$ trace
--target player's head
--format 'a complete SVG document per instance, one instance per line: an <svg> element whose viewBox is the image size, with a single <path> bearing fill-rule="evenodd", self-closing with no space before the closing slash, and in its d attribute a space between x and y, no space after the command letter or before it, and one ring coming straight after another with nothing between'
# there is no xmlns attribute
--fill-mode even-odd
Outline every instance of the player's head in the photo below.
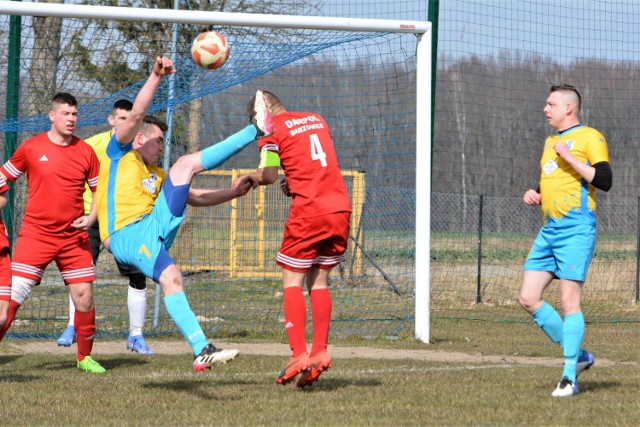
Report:
<svg viewBox="0 0 640 427"><path fill-rule="evenodd" d="M281 113L286 111L284 105L280 99L274 94L268 91L262 91L263 95L267 107L272 116L275 116ZM254 113L253 109L255 101L255 94L250 100L247 108L247 112L250 119L251 120Z"/></svg>
<svg viewBox="0 0 640 427"><path fill-rule="evenodd" d="M126 99L120 99L114 103L111 110L111 113L108 117L108 121L111 126L113 130L116 130L121 123L125 122L127 118L133 107L133 103Z"/></svg>
<svg viewBox="0 0 640 427"><path fill-rule="evenodd" d="M567 126L574 126L579 119L579 113L581 106L581 96L575 87L566 84L552 86L543 111L547 117L549 123L555 130L562 130L567 128Z"/></svg>
<svg viewBox="0 0 640 427"><path fill-rule="evenodd" d="M67 105L71 106L76 107L78 106L78 102L74 96L68 93L64 92L58 92L53 96L51 103L51 109L53 109L57 106L62 105Z"/></svg>
<svg viewBox="0 0 640 427"><path fill-rule="evenodd" d="M550 93L559 92L564 102L572 104L577 115L580 111L581 107L581 96L577 89L574 86L566 84L559 85L555 85L551 86Z"/></svg>
<svg viewBox="0 0 640 427"><path fill-rule="evenodd" d="M64 92L60 92L55 94L52 99L49 114L49 118L52 124L52 131L53 131L63 136L71 136L75 130L78 117L78 103L75 97L68 93Z"/></svg>
<svg viewBox="0 0 640 427"><path fill-rule="evenodd" d="M168 128L164 122L153 116L147 115L143 120L141 128L134 140L133 148L139 153L147 164L157 164L160 158L163 149L164 141L164 133Z"/></svg>

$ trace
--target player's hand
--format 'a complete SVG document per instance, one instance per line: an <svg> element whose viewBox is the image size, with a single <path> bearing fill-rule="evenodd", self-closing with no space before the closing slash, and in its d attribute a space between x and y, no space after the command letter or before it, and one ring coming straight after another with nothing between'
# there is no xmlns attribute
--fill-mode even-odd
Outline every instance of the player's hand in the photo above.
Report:
<svg viewBox="0 0 640 427"><path fill-rule="evenodd" d="M280 179L280 187L285 196L290 197L291 197L291 194L288 182L285 176Z"/></svg>
<svg viewBox="0 0 640 427"><path fill-rule="evenodd" d="M555 152L562 158L566 160L567 160L567 156L571 156L570 151L570 150L567 143L562 141L560 141L555 143L554 148Z"/></svg>
<svg viewBox="0 0 640 427"><path fill-rule="evenodd" d="M232 183L232 188L236 188L242 186L244 186L246 182L249 182L251 185L249 189L258 187L259 185L258 181L256 179L249 175L244 175L236 178Z"/></svg>
<svg viewBox="0 0 640 427"><path fill-rule="evenodd" d="M87 231L91 224L89 220L89 216L85 215L85 216L80 217L73 221L71 224L72 227L83 231Z"/></svg>
<svg viewBox="0 0 640 427"><path fill-rule="evenodd" d="M157 56L154 62L153 69L154 74L161 77L169 75L175 73L175 70L173 66L173 61L169 58Z"/></svg>
<svg viewBox="0 0 640 427"><path fill-rule="evenodd" d="M524 195L523 199L525 203L526 204L531 206L540 205L541 203L541 194L537 192L537 191L533 189L529 189Z"/></svg>
<svg viewBox="0 0 640 427"><path fill-rule="evenodd" d="M236 191L238 197L246 195L252 188L256 188L258 186L258 182L252 177L247 175L236 178L233 183L232 186Z"/></svg>

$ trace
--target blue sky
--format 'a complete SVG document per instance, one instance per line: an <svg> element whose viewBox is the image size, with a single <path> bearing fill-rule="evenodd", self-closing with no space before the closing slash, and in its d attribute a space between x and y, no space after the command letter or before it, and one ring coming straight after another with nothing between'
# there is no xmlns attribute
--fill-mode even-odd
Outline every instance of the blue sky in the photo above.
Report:
<svg viewBox="0 0 640 427"><path fill-rule="evenodd" d="M580 58L593 58L613 60L640 60L640 0L476 0L470 1L440 0L439 50L456 56L474 53L494 56L505 50L537 53L552 56L562 62Z"/></svg>
<svg viewBox="0 0 640 427"><path fill-rule="evenodd" d="M497 56L504 52L534 53L553 57L560 62L570 62L576 59L591 58L615 61L640 61L640 0L440 0L439 51L455 57L472 55ZM421 20L426 19L428 0L360 0L358 5L352 4L347 0L325 0L324 13L328 16L346 16L363 18Z"/></svg>

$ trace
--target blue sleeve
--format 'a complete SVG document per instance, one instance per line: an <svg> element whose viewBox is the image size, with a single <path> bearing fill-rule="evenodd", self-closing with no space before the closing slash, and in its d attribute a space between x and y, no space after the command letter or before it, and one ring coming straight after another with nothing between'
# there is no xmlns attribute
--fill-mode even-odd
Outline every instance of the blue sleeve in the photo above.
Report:
<svg viewBox="0 0 640 427"><path fill-rule="evenodd" d="M127 144L123 145L119 144L116 138L116 132L112 135L107 147L106 153L109 159L116 160L121 158L127 153L133 149L132 146L133 141Z"/></svg>

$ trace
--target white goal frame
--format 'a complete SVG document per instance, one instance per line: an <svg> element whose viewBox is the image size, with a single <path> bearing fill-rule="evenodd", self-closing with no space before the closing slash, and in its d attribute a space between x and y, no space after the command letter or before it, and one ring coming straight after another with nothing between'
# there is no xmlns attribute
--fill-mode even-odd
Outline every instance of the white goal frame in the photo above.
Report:
<svg viewBox="0 0 640 427"><path fill-rule="evenodd" d="M107 19L125 21L139 21L209 25L218 25L307 29L345 31L412 33L417 36L416 97L416 204L415 235L416 244L415 263L415 337L428 344L430 337L430 245L431 145L431 115L432 23L425 21L409 21L347 18L234 13L167 9L128 8L121 7L46 3L28 3L9 1L0 1L0 14L7 15L44 16L85 19Z"/></svg>

